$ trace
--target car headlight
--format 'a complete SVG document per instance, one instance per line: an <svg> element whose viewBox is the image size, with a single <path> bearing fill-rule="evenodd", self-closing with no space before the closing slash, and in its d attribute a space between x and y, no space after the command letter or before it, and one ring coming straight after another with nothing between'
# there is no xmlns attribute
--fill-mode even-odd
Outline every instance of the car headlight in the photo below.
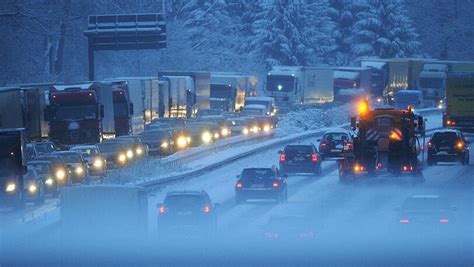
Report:
<svg viewBox="0 0 474 267"><path fill-rule="evenodd" d="M257 126L253 126L251 130L251 131L255 133L259 131L259 127Z"/></svg>
<svg viewBox="0 0 474 267"><path fill-rule="evenodd" d="M218 139L220 137L219 133L214 133L214 139Z"/></svg>
<svg viewBox="0 0 474 267"><path fill-rule="evenodd" d="M84 168L82 167L79 167L75 168L75 173L78 175L82 175L84 172Z"/></svg>
<svg viewBox="0 0 474 267"><path fill-rule="evenodd" d="M269 132L271 128L271 126L270 125L266 125L263 127L263 131L265 132Z"/></svg>
<svg viewBox="0 0 474 267"><path fill-rule="evenodd" d="M221 135L225 137L229 135L230 133L228 128L224 128L222 129L221 130Z"/></svg>
<svg viewBox="0 0 474 267"><path fill-rule="evenodd" d="M35 193L37 190L38 189L36 185L35 184L31 184L30 186L29 184L28 191L31 193Z"/></svg>
<svg viewBox="0 0 474 267"><path fill-rule="evenodd" d="M203 133L201 137L202 141L205 143L210 143L212 140L212 136L210 132L207 131Z"/></svg>
<svg viewBox="0 0 474 267"><path fill-rule="evenodd" d="M118 157L119 162L121 163L125 163L127 159L127 156L124 154L120 154Z"/></svg>
<svg viewBox="0 0 474 267"><path fill-rule="evenodd" d="M189 136L185 138L187 139L186 140L188 144L190 144L192 140L193 139Z"/></svg>
<svg viewBox="0 0 474 267"><path fill-rule="evenodd" d="M183 136L179 136L181 137L178 137L177 142L177 144L179 148L183 148L187 146L189 143L187 138Z"/></svg>
<svg viewBox="0 0 474 267"><path fill-rule="evenodd" d="M164 142L160 145L162 146L160 147L165 149L169 147L169 143L165 141L166 142Z"/></svg>
<svg viewBox="0 0 474 267"><path fill-rule="evenodd" d="M66 172L65 171L61 169L61 170L56 171L55 175L58 180L61 180L65 179L66 175Z"/></svg>
<svg viewBox="0 0 474 267"><path fill-rule="evenodd" d="M242 132L244 135L248 135L249 133L249 129L248 128L244 128L242 131Z"/></svg>
<svg viewBox="0 0 474 267"><path fill-rule="evenodd" d="M54 184L54 180L53 179L49 177L49 178L46 179L45 182L46 185L50 186Z"/></svg>
<svg viewBox="0 0 474 267"><path fill-rule="evenodd" d="M102 168L103 164L103 163L102 159L98 159L100 158L96 159L95 159L93 163L93 167L98 168L96 169Z"/></svg>
<svg viewBox="0 0 474 267"><path fill-rule="evenodd" d="M136 148L136 154L138 155L142 155L143 153L143 149L141 148Z"/></svg>
<svg viewBox="0 0 474 267"><path fill-rule="evenodd" d="M5 189L6 192L14 192L16 189L16 184L12 182L13 183L8 183Z"/></svg>
<svg viewBox="0 0 474 267"><path fill-rule="evenodd" d="M128 150L126 153L126 155L128 159L132 159L134 155L133 151L132 150Z"/></svg>

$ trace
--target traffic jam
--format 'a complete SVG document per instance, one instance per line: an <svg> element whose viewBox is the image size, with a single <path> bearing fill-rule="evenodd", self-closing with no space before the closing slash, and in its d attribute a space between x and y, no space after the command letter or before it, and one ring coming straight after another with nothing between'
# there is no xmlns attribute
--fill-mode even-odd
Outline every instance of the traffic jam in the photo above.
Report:
<svg viewBox="0 0 474 267"><path fill-rule="evenodd" d="M474 62L418 58L364 59L357 59L358 66L272 66L264 75L215 71L160 71L152 77L123 77L73 82L7 84L0 89L0 218L3 224L0 230L0 263L43 265L172 265L281 265L285 266L310 265L387 265L414 266L435 264L457 266L471 260L473 255L472 178L470 147L474 129ZM149 22L131 35L118 36L138 21L114 31L114 37L103 33L131 18L120 15L90 16L87 32L93 59L94 49L113 39L116 47L160 24ZM426 79L440 79L429 84Z"/></svg>

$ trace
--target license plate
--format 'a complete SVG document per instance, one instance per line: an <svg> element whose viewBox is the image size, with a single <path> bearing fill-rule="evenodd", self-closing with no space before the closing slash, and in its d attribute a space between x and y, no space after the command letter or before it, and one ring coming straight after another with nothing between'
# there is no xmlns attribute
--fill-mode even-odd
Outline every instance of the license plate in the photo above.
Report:
<svg viewBox="0 0 474 267"><path fill-rule="evenodd" d="M342 152L342 150L338 149L332 149L331 152Z"/></svg>
<svg viewBox="0 0 474 267"><path fill-rule="evenodd" d="M297 161L302 161L306 159L303 157L295 157L294 160Z"/></svg>
<svg viewBox="0 0 474 267"><path fill-rule="evenodd" d="M452 148L450 147L440 147L440 150L449 150Z"/></svg>
<svg viewBox="0 0 474 267"><path fill-rule="evenodd" d="M190 211L181 211L177 212L177 215L180 216L187 216L192 215L192 212Z"/></svg>
<svg viewBox="0 0 474 267"><path fill-rule="evenodd" d="M263 188L264 186L264 184L252 184L251 187L254 188Z"/></svg>

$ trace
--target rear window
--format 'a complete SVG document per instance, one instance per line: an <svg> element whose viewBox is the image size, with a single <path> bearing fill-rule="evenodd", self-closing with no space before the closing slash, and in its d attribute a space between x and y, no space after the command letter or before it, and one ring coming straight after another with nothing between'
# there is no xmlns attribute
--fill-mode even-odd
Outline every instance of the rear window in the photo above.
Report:
<svg viewBox="0 0 474 267"><path fill-rule="evenodd" d="M50 164L40 163L31 163L30 165L32 169L33 169L39 174L48 174L52 172Z"/></svg>
<svg viewBox="0 0 474 267"><path fill-rule="evenodd" d="M67 153L63 153L65 154L61 154L61 156L66 163L81 163L82 161L81 156L77 154Z"/></svg>
<svg viewBox="0 0 474 267"><path fill-rule="evenodd" d="M116 152L122 148L122 145L119 143L102 143L98 145L98 146L101 152L109 153L114 152Z"/></svg>
<svg viewBox="0 0 474 267"><path fill-rule="evenodd" d="M254 179L269 178L274 177L274 172L270 169L244 169L241 175L242 178L247 179Z"/></svg>
<svg viewBox="0 0 474 267"><path fill-rule="evenodd" d="M192 207L201 206L206 203L205 202L203 197L199 195L196 195L187 194L183 195L173 195L167 196L164 202L165 205L170 208L185 208Z"/></svg>
<svg viewBox="0 0 474 267"><path fill-rule="evenodd" d="M35 145L36 149L39 153L51 153L55 151L53 144L49 143L37 143L33 145Z"/></svg>
<svg viewBox="0 0 474 267"><path fill-rule="evenodd" d="M342 141L343 139L343 137L346 141L349 140L348 135L345 133L328 133L323 136L323 140L328 141Z"/></svg>
<svg viewBox="0 0 474 267"><path fill-rule="evenodd" d="M403 209L406 210L412 210L416 211L423 210L436 210L449 209L449 205L444 201L442 199L436 198L408 198L403 205Z"/></svg>
<svg viewBox="0 0 474 267"><path fill-rule="evenodd" d="M80 153L84 156L94 156L98 155L99 152L98 149L91 149L85 148L83 149L73 149L73 150L78 152Z"/></svg>
<svg viewBox="0 0 474 267"><path fill-rule="evenodd" d="M142 137L144 141L160 141L156 139L160 139L164 138L169 137L169 133L167 132L146 132L142 134Z"/></svg>
<svg viewBox="0 0 474 267"><path fill-rule="evenodd" d="M455 142L457 138L457 134L454 132L437 132L433 134L432 141L435 142L447 141L450 142Z"/></svg>

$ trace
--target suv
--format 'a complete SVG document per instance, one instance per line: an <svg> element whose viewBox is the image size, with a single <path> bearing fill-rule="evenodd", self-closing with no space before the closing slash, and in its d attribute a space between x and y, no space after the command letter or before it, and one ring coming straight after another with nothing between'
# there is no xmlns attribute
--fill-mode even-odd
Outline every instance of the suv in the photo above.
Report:
<svg viewBox="0 0 474 267"><path fill-rule="evenodd" d="M466 140L464 136L461 131L454 129L447 129L443 130L435 131L428 143L428 155L427 159L428 165L434 165L441 161L442 162L451 162L460 161L464 165L469 165L469 146L470 142Z"/></svg>
<svg viewBox="0 0 474 267"><path fill-rule="evenodd" d="M312 144L308 145L286 145L283 151L279 151L279 159L280 169L283 174L294 173L313 173L317 175L322 175L322 164L321 166L322 159L316 147Z"/></svg>
<svg viewBox="0 0 474 267"><path fill-rule="evenodd" d="M319 141L320 142L319 147L319 151L321 154L323 159L334 158L342 158L344 155L344 153L352 152L353 148L353 135L349 131L342 129L338 129L331 131L327 131Z"/></svg>
<svg viewBox="0 0 474 267"><path fill-rule="evenodd" d="M42 161L34 160L29 162L28 161L28 166L34 169L36 172L44 182L44 188L45 194L50 194L54 196L55 197L59 195L59 187L57 182L55 178L55 175L53 165L50 161Z"/></svg>
<svg viewBox="0 0 474 267"><path fill-rule="evenodd" d="M88 163L89 169L89 175L94 176L102 177L106 176L107 169L106 166L106 160L102 155L98 147L94 145L86 145L82 146L77 146L70 148L70 151L80 152L84 160Z"/></svg>
<svg viewBox="0 0 474 267"><path fill-rule="evenodd" d="M164 230L164 232L175 229L179 230L183 228L192 227L203 227L208 230L215 229L217 224L217 219L215 211L218 205L217 204L213 204L208 194L204 191L173 191L167 193L165 197L164 202L157 205L159 213L158 220L158 231Z"/></svg>
<svg viewBox="0 0 474 267"><path fill-rule="evenodd" d="M247 168L243 170L241 174L237 176L238 180L235 186L235 198L236 204L240 204L250 199L274 199L279 202L287 201L287 185L285 177L280 174L279 170L275 167L271 168Z"/></svg>
<svg viewBox="0 0 474 267"><path fill-rule="evenodd" d="M53 153L61 156L66 165L69 170L72 184L76 184L83 183L89 178L89 167L87 163L83 158L80 152L72 151L61 151Z"/></svg>
<svg viewBox="0 0 474 267"><path fill-rule="evenodd" d="M60 188L61 187L72 184L71 183L70 178L70 172L65 163L60 155L49 154L49 155L46 154L39 157L35 158L35 161L49 161L52 165L54 173L54 177L57 184Z"/></svg>
<svg viewBox="0 0 474 267"><path fill-rule="evenodd" d="M144 141L142 137L137 135L123 135L125 136L120 136L116 138L119 140L128 140L132 142L134 150L135 158L141 158L147 156L148 156L148 148Z"/></svg>

